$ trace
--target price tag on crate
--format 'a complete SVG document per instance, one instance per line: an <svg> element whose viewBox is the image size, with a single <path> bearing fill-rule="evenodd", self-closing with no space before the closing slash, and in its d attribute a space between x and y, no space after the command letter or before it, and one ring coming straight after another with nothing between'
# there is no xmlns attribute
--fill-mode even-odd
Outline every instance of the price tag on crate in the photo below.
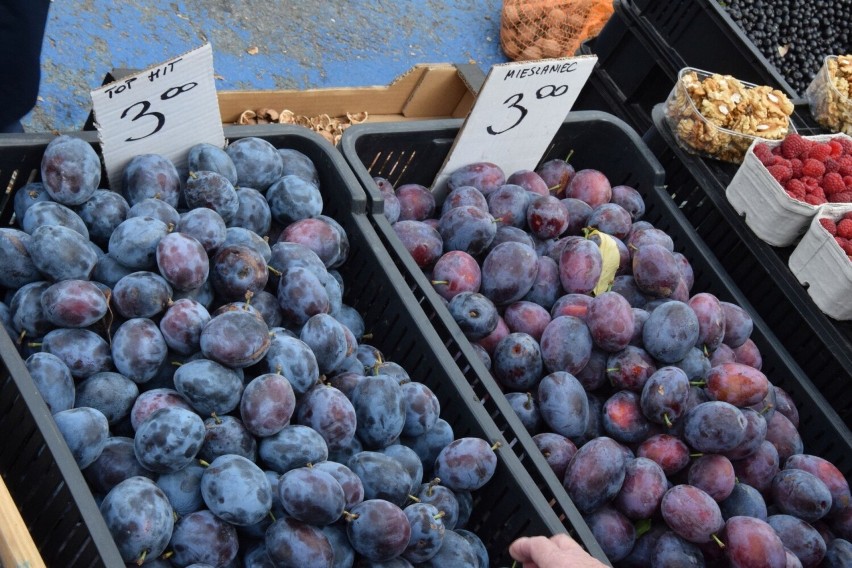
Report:
<svg viewBox="0 0 852 568"><path fill-rule="evenodd" d="M172 160L180 172L184 170L188 149L194 144L206 142L223 148L225 143L214 79L212 49L209 43L169 61L101 87L91 92L95 121L101 143L103 156L111 188L119 190L122 171L130 159L139 154L156 153Z"/></svg>
<svg viewBox="0 0 852 568"><path fill-rule="evenodd" d="M492 66L469 114L456 138L448 156L433 184L432 191L440 201L446 193L447 179L452 172L462 166L481 161L492 162L501 167L507 176L520 169L532 169L537 165L577 98L593 69L597 56L585 56L507 63Z"/></svg>

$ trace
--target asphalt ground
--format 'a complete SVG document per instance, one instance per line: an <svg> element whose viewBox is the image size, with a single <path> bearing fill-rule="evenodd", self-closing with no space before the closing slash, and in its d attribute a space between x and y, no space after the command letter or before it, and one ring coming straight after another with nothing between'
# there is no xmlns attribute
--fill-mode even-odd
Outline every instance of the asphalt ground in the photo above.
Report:
<svg viewBox="0 0 852 568"><path fill-rule="evenodd" d="M42 75L37 106L21 121L28 132L81 130L91 109L91 91L101 85L105 74L113 68L146 68L168 60L210 41L218 90L297 89L387 84L417 63L476 63L486 72L492 64L508 61L499 46L500 0L362 0L348 1L192 0L176 1L160 0L117 2L108 0L52 1L42 51Z"/></svg>

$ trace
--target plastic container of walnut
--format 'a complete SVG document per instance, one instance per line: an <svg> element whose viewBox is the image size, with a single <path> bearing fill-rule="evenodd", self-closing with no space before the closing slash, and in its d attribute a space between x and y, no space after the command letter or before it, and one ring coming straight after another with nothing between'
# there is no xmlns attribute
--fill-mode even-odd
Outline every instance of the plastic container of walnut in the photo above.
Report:
<svg viewBox="0 0 852 568"><path fill-rule="evenodd" d="M852 135L852 55L845 55L835 56L827 56L819 71L806 90L806 95L812 115L820 125L833 132Z"/></svg>
<svg viewBox="0 0 852 568"><path fill-rule="evenodd" d="M678 79L666 102L665 109L666 122L681 147L692 153L733 163L742 163L747 150L756 140L781 140L789 132L796 132L789 118L793 111L793 104L782 91L741 81L731 76L718 74L693 68L684 68L679 72Z"/></svg>

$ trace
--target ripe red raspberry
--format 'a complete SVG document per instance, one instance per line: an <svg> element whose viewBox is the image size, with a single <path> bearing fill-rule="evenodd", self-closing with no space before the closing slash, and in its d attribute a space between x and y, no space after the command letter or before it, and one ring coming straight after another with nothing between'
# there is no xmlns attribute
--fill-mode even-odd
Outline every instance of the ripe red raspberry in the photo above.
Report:
<svg viewBox="0 0 852 568"><path fill-rule="evenodd" d="M793 178L796 179L801 178L803 174L802 173L803 162L799 158L795 158L790 160L790 166L792 170L793 174Z"/></svg>
<svg viewBox="0 0 852 568"><path fill-rule="evenodd" d="M822 200L824 204L827 200L826 195L824 191L819 185L815 187L809 187L807 193L807 194L812 195Z"/></svg>
<svg viewBox="0 0 852 568"><path fill-rule="evenodd" d="M826 173L839 172L840 167L839 163L835 158L830 157L825 160L824 164Z"/></svg>
<svg viewBox="0 0 852 568"><path fill-rule="evenodd" d="M814 195L806 195L803 201L814 206L818 206L825 203L825 199L820 199Z"/></svg>
<svg viewBox="0 0 852 568"><path fill-rule="evenodd" d="M800 180L792 179L784 184L785 190L793 196L797 198L802 198L806 193L806 185Z"/></svg>
<svg viewBox="0 0 852 568"><path fill-rule="evenodd" d="M847 175L843 177L843 179L845 186L848 191L852 191L852 175Z"/></svg>
<svg viewBox="0 0 852 568"><path fill-rule="evenodd" d="M774 178L783 185L784 183L792 178L792 168L779 164L770 166L767 169L772 176Z"/></svg>
<svg viewBox="0 0 852 568"><path fill-rule="evenodd" d="M844 155L840 157L836 160L839 166L838 172L843 176L852 175L852 154L848 155Z"/></svg>
<svg viewBox="0 0 852 568"><path fill-rule="evenodd" d="M804 156L808 149L810 143L800 135L795 133L791 133L786 136L779 147L780 149L781 155L788 159Z"/></svg>
<svg viewBox="0 0 852 568"><path fill-rule="evenodd" d="M835 241L841 249L843 249L846 239L843 238L835 235L834 238Z"/></svg>
<svg viewBox="0 0 852 568"><path fill-rule="evenodd" d="M847 256L852 255L852 241L847 240L845 244L842 248L843 248L844 252Z"/></svg>
<svg viewBox="0 0 852 568"><path fill-rule="evenodd" d="M837 158L843 154L844 150L843 146L838 139L832 139L827 143L831 146L831 150L830 157Z"/></svg>
<svg viewBox="0 0 852 568"><path fill-rule="evenodd" d="M825 161L831 154L832 150L831 146L826 143L814 143L808 151L807 155L809 159L815 159L821 162Z"/></svg>
<svg viewBox="0 0 852 568"><path fill-rule="evenodd" d="M759 143L755 145L754 150L753 150L756 157L762 162L766 159L768 159L773 155L771 150L766 143Z"/></svg>
<svg viewBox="0 0 852 568"><path fill-rule="evenodd" d="M804 176L799 179L808 187L815 187L819 185L820 179L813 177L808 176Z"/></svg>
<svg viewBox="0 0 852 568"><path fill-rule="evenodd" d="M830 218L820 218L819 222L826 230L830 234L834 237L837 233L837 226L835 222Z"/></svg>
<svg viewBox="0 0 852 568"><path fill-rule="evenodd" d="M816 178L821 178L825 172L825 167L823 163L813 158L809 158L803 161L802 175Z"/></svg>
<svg viewBox="0 0 852 568"><path fill-rule="evenodd" d="M846 239L852 238L852 220L845 219L837 223L837 235Z"/></svg>
<svg viewBox="0 0 852 568"><path fill-rule="evenodd" d="M838 173L827 173L822 179L821 187L827 195L844 192L846 189L843 179Z"/></svg>
<svg viewBox="0 0 852 568"><path fill-rule="evenodd" d="M836 140L840 143L843 148L843 154L852 154L852 140L848 138L838 137Z"/></svg>
<svg viewBox="0 0 852 568"><path fill-rule="evenodd" d="M829 202L834 203L847 203L852 202L852 190L847 190L847 191L839 193L834 194L830 196Z"/></svg>
<svg viewBox="0 0 852 568"><path fill-rule="evenodd" d="M852 212L847 212L843 214L840 220L847 219L852 219Z"/></svg>

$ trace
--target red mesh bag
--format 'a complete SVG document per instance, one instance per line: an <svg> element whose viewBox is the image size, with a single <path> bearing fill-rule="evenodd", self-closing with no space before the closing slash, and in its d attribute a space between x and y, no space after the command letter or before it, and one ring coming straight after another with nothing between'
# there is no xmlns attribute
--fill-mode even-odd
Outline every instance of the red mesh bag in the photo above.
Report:
<svg viewBox="0 0 852 568"><path fill-rule="evenodd" d="M500 40L502 49L509 58L517 61L572 56L583 41L598 34L613 12L612 0L504 0L501 16Z"/></svg>

